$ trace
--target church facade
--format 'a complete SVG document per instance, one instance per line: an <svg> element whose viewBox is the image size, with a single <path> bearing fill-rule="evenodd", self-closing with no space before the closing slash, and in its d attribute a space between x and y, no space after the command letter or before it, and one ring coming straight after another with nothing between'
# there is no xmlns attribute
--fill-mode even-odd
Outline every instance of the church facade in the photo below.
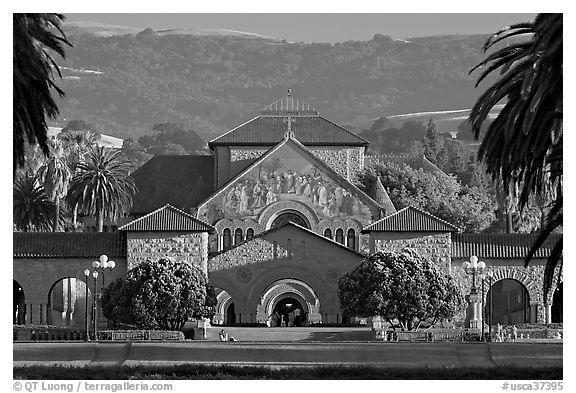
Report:
<svg viewBox="0 0 576 393"><path fill-rule="evenodd" d="M146 260L166 257L191 261L205 272L217 292L217 310L212 322L216 324L265 324L269 326L352 323L354 316L343 315L338 302L337 285L340 277L355 268L368 253L411 247L432 260L442 269L456 278L467 294L472 281L462 270L461 263L474 254L486 262L494 272L493 282L483 281L484 307L491 292L493 322L509 323L550 322L562 318L561 285L556 287L549 299L542 299L542 271L555 239L544 244L528 268L522 265L534 235L494 235L464 234L455 226L414 207L396 210L379 178L371 192L365 193L353 184L354 177L368 165L387 160L400 160L427 170L441 171L423 157L378 157L366 155L367 141L320 115L319 111L289 95L263 108L257 116L209 142L212 154L205 156L155 156L133 174L139 191L135 198L130 221L111 233L14 234L14 265L15 321L75 325L83 313L82 302L86 295L92 296L82 272L102 253L114 258L117 267L107 275L107 279L123 277L129 269ZM283 321L290 310L297 310L297 321Z"/></svg>

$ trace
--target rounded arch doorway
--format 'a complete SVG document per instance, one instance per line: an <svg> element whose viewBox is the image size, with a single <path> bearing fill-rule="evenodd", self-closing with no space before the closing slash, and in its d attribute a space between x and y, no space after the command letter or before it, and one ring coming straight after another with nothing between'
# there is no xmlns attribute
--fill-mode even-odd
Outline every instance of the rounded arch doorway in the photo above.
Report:
<svg viewBox="0 0 576 393"><path fill-rule="evenodd" d="M287 278L278 280L267 286L261 294L259 303L257 306L257 322L266 324L271 327L286 326L306 326L312 323L322 323L322 318L320 312L320 301L314 289L304 282L296 279Z"/></svg>
<svg viewBox="0 0 576 393"><path fill-rule="evenodd" d="M290 296L293 294L286 294L286 296L276 301L273 310L272 317L270 321L270 327L295 327L304 326L307 320L306 317L308 313L306 305L298 296Z"/></svg>

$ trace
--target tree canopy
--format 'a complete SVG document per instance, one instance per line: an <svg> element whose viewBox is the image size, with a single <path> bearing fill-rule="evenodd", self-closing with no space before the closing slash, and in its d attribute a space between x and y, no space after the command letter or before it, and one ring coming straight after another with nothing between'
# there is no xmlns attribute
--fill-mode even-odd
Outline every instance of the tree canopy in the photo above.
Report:
<svg viewBox="0 0 576 393"><path fill-rule="evenodd" d="M213 315L214 309L213 289L208 286L207 278L203 272L188 261L173 261L166 259L144 262L129 271L125 280L119 279L105 289L102 300L104 316L118 323L132 324L145 329L181 330L190 318L199 318Z"/></svg>
<svg viewBox="0 0 576 393"><path fill-rule="evenodd" d="M54 82L54 74L60 75L60 70L52 55L65 56L64 45L70 45L61 27L63 15L58 14L40 13L36 14L14 13L13 19L13 170L24 164L24 143L34 144L38 143L45 155L49 154L46 117L55 118L58 114L58 108L51 91L55 91L59 95L63 97L64 93Z"/></svg>
<svg viewBox="0 0 576 393"><path fill-rule="evenodd" d="M477 187L463 186L454 176L439 172L426 172L422 170L416 170L405 164L385 163L369 169L359 176L359 186L364 190L370 190L374 181L379 176L395 207L399 209L409 206L417 207L451 223L461 228L467 232L480 232L488 228L495 218L496 203L487 191Z"/></svg>
<svg viewBox="0 0 576 393"><path fill-rule="evenodd" d="M340 278L338 285L338 295L343 313L353 316L368 317L380 316L394 326L399 324L402 330L416 330L420 327L428 327L442 320L450 319L463 309L464 299L461 290L450 275L442 272L434 263L422 257L414 250L406 249L399 253L379 252L365 259L354 269Z"/></svg>

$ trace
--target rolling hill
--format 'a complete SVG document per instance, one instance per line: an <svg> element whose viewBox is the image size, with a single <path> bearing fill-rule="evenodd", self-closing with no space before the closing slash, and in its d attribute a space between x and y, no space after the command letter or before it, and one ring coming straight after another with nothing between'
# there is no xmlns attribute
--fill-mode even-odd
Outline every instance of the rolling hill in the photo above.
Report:
<svg viewBox="0 0 576 393"><path fill-rule="evenodd" d="M474 89L475 75L468 75L469 70L484 57L481 47L487 35L423 37L397 40L377 33L372 40L335 43L293 43L249 33L218 29L169 29L158 31L148 29L141 31L129 27L94 24L65 24L65 30L74 47L68 49L66 59L60 62L64 78L57 83L67 94L60 102L61 116L58 126L72 119L82 119L92 122L104 133L124 138L134 138L150 132L154 124L170 121L183 122L207 140L249 119L262 107L286 94L288 87L298 97L319 109L324 116L354 130L366 129L376 117L470 108L484 88ZM465 112L455 112L448 117L461 118ZM445 127L454 127L451 121Z"/></svg>

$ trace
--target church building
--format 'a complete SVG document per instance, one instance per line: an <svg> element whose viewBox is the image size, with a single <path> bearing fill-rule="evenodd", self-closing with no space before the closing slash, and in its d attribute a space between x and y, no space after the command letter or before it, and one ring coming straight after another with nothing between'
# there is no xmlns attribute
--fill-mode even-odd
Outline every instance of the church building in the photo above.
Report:
<svg viewBox="0 0 576 393"><path fill-rule="evenodd" d="M209 142L211 156L155 156L133 173L138 189L128 223L109 233L14 233L14 263L15 323L30 322L81 326L86 290L83 272L101 253L115 259L116 267L106 274L107 282L126 275L127 270L146 260L164 258L189 260L206 273L217 294L217 309L212 324L259 324L278 327L289 310L298 310L298 325L353 323L353 316L341 313L337 292L339 277L355 268L368 254L383 250L400 250L409 246L432 260L443 270L456 278L467 294L472 281L461 268L462 262L476 254L495 273L492 282L484 281L483 311L492 306L493 323L521 323L562 321L561 285L555 285L549 299L543 299L542 279L545 262L557 238L552 238L543 245L529 267L524 267L523 260L535 235L507 234L469 234L450 223L414 207L396 209L379 179L367 194L355 186L352 181L366 166L388 161L401 162L426 171L441 171L424 157L406 156L366 156L367 141L341 126L323 117L318 110L289 95L265 107L253 118ZM489 291L493 297L491 306L486 302Z"/></svg>

